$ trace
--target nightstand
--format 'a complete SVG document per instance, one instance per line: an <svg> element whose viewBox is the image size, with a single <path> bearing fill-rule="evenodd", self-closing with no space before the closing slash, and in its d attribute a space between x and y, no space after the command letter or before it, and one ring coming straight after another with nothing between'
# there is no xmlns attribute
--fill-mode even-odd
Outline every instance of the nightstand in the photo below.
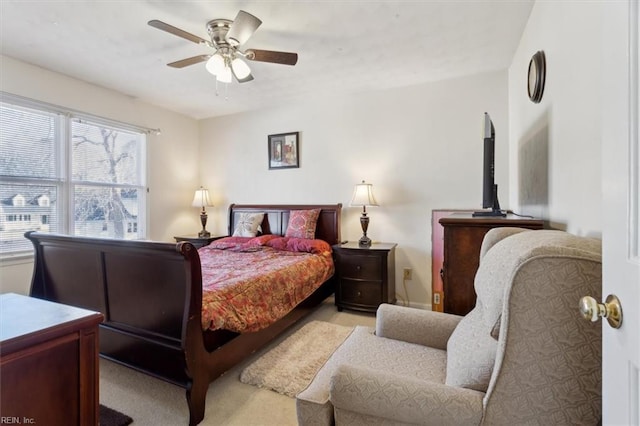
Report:
<svg viewBox="0 0 640 426"><path fill-rule="evenodd" d="M335 303L339 312L344 308L368 312L375 312L381 303L395 303L395 248L397 244L393 243L375 243L368 247L359 247L358 242L349 242L333 245L333 250L337 279L336 284Z"/></svg>
<svg viewBox="0 0 640 426"><path fill-rule="evenodd" d="M186 241L192 243L197 249L207 245L214 241L218 239L223 238L223 236L200 237L196 235L189 236L173 236L177 243L178 242Z"/></svg>

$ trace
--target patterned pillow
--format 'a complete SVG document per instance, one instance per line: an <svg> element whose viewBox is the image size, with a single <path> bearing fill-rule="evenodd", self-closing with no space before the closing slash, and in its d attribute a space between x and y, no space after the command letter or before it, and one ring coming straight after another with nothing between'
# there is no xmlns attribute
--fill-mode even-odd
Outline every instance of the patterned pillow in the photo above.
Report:
<svg viewBox="0 0 640 426"><path fill-rule="evenodd" d="M264 213L241 213L238 219L232 236L254 237L257 235L258 229L263 221Z"/></svg>
<svg viewBox="0 0 640 426"><path fill-rule="evenodd" d="M268 246L280 250L304 253L308 253L331 256L332 250L330 245L326 241L315 239L306 239L291 237L280 237L271 239L264 244Z"/></svg>
<svg viewBox="0 0 640 426"><path fill-rule="evenodd" d="M311 239L315 238L316 225L320 213L320 209L312 209L308 210L291 210L285 237L289 237Z"/></svg>
<svg viewBox="0 0 640 426"><path fill-rule="evenodd" d="M249 240L246 244L248 246L256 247L261 246L268 245L269 241L273 240L274 239L281 238L280 236L271 234L265 234L253 238Z"/></svg>

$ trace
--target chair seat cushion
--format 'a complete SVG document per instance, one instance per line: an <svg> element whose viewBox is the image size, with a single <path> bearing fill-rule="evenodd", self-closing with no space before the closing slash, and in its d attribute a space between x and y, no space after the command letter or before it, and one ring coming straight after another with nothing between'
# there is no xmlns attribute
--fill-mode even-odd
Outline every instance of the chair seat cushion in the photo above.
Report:
<svg viewBox="0 0 640 426"><path fill-rule="evenodd" d="M350 364L385 371L399 376L403 376L441 383L445 382L446 368L446 351L427 347L421 345L394 340L376 336L373 328L357 326L351 334L335 352L318 372L308 387L297 395L296 400L298 420L300 424L327 424L326 419L333 419L333 408L329 399L330 379L339 364Z"/></svg>

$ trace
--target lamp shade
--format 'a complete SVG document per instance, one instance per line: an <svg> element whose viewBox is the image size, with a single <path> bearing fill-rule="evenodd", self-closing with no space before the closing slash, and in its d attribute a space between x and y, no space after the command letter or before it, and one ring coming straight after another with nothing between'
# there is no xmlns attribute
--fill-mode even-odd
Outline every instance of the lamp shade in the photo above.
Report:
<svg viewBox="0 0 640 426"><path fill-rule="evenodd" d="M232 72L230 67L225 65L221 72L219 72L216 76L217 80L224 83L231 83L232 81Z"/></svg>
<svg viewBox="0 0 640 426"><path fill-rule="evenodd" d="M225 67L225 63L224 59L221 55L216 53L210 57L205 66L208 72L214 75L219 75L223 71Z"/></svg>
<svg viewBox="0 0 640 426"><path fill-rule="evenodd" d="M231 63L233 71L235 75L238 80L242 80L248 77L251 73L249 66L243 61L239 58L235 58Z"/></svg>
<svg viewBox="0 0 640 426"><path fill-rule="evenodd" d="M201 187L197 191L196 189L192 204L193 207L197 207L199 208L209 206L213 206L209 197L208 190Z"/></svg>
<svg viewBox="0 0 640 426"><path fill-rule="evenodd" d="M374 197L372 189L372 184L367 183L363 180L361 184L356 184L353 195L352 200L350 204L352 206L378 206L378 204Z"/></svg>

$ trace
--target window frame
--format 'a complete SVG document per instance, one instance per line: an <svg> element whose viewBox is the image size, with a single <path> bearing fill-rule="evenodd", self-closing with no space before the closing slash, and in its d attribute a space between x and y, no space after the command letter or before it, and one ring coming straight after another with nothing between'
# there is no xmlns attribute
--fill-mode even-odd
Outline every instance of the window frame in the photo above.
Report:
<svg viewBox="0 0 640 426"><path fill-rule="evenodd" d="M86 186L108 188L128 188L136 190L138 211L136 223L138 239L147 239L149 214L148 207L148 173L147 162L149 134L155 130L117 121L6 93L0 91L0 104L10 108L23 108L55 115L56 125L54 154L56 158L55 177L51 178L0 175L1 183L11 185L56 186L56 198L55 209L47 218L49 224L54 213L58 218L57 232L68 235L75 235L75 217L74 194L78 186ZM141 138L136 145L137 164L136 166L137 184L100 182L73 180L73 146L72 121L133 133L138 133ZM16 259L33 256L32 249L16 250L0 254L0 261ZM125 229L129 226L125 223Z"/></svg>

